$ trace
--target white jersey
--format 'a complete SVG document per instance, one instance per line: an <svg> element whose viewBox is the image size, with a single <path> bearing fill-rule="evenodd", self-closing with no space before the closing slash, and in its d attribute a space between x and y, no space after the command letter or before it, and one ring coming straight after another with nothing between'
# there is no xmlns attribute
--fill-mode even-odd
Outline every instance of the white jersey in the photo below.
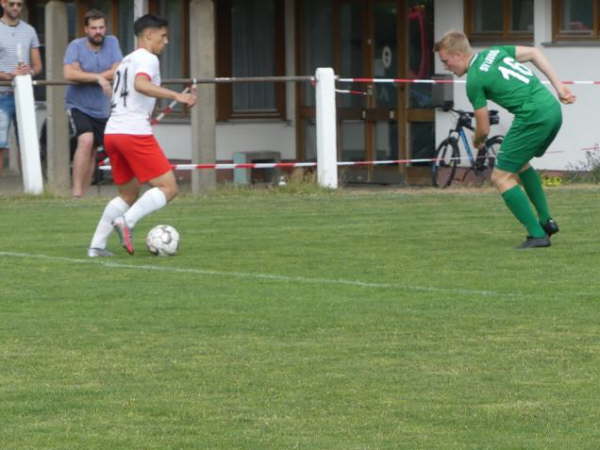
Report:
<svg viewBox="0 0 600 450"><path fill-rule="evenodd" d="M106 126L105 134L152 135L150 120L155 105L156 99L138 92L134 86L136 76L141 75L147 76L152 83L156 85L161 84L159 61L157 56L145 49L139 48L123 58L116 71L113 82L113 93L111 103L111 113Z"/></svg>

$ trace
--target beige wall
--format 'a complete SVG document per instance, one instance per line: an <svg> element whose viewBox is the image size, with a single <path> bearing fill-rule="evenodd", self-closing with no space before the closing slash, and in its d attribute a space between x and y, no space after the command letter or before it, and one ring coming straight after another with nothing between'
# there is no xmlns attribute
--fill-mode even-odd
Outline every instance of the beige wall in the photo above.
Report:
<svg viewBox="0 0 600 450"><path fill-rule="evenodd" d="M600 135L595 112L600 98L600 85L592 86L581 85L571 87L574 94L578 96L577 104L563 106L563 125L559 134L543 158L535 158L532 163L537 168L546 169L567 170L582 163L585 156L583 149L600 142ZM600 80L600 44L596 46L566 45L562 43L556 46L549 42L552 36L551 23L552 13L551 0L535 0L534 39L536 45L542 49L557 71L561 80ZM435 0L435 40L439 39L448 29L463 29L463 0ZM448 113L436 112L436 138L437 144L446 137L452 122ZM471 110L471 106L466 97L464 84L456 84L454 90L456 108ZM500 125L492 128L494 134L507 132L512 120L512 115L502 111ZM444 73L443 68L436 57L436 73ZM475 47L476 51L482 49Z"/></svg>

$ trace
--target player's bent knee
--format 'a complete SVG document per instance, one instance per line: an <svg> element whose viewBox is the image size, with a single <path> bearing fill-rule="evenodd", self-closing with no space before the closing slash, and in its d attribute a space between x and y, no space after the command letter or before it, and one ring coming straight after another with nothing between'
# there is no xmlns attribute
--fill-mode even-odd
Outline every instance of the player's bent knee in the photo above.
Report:
<svg viewBox="0 0 600 450"><path fill-rule="evenodd" d="M496 169L494 169L491 174L490 179L490 180L496 187L500 182L502 177Z"/></svg>
<svg viewBox="0 0 600 450"><path fill-rule="evenodd" d="M169 202L177 196L178 192L178 188L177 184L170 184L159 187L163 192L166 198L167 202Z"/></svg>
<svg viewBox="0 0 600 450"><path fill-rule="evenodd" d="M528 163L525 164L525 165L520 168L518 172L519 174L529 169L532 166Z"/></svg>
<svg viewBox="0 0 600 450"><path fill-rule="evenodd" d="M518 179L516 174L495 168L492 172L490 179L491 181L500 192L503 192L508 189L518 184Z"/></svg>
<svg viewBox="0 0 600 450"><path fill-rule="evenodd" d="M164 194L167 200L170 201L177 195L178 191L178 187L176 179L174 173L170 171L152 180L150 180L150 184L154 187L158 187Z"/></svg>

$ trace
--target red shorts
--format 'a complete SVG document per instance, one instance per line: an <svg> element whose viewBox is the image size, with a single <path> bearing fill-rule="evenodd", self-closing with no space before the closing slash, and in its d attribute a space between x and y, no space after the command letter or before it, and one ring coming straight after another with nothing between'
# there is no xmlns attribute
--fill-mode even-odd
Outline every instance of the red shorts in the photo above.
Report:
<svg viewBox="0 0 600 450"><path fill-rule="evenodd" d="M168 172L173 168L165 156L160 146L153 135L137 135L115 134L108 134L104 136L104 148L111 161L113 181L118 185L125 184L135 178L141 183L144 183Z"/></svg>

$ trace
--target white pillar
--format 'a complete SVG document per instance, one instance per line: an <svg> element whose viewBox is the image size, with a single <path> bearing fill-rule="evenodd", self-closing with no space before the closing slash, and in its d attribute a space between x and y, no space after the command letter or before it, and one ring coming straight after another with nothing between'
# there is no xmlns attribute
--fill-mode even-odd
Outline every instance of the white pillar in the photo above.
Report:
<svg viewBox="0 0 600 450"><path fill-rule="evenodd" d="M317 145L317 176L319 185L325 187L334 189L338 188L337 160L337 128L336 109L335 76L334 72L332 68L317 68L316 73L316 123Z"/></svg>
<svg viewBox="0 0 600 450"><path fill-rule="evenodd" d="M533 21L534 41L534 46L540 46L544 43L552 41L552 4L551 0L534 0L534 17Z"/></svg>
<svg viewBox="0 0 600 450"><path fill-rule="evenodd" d="M140 17L147 13L148 9L148 0L134 0L134 20L135 20Z"/></svg>
<svg viewBox="0 0 600 450"><path fill-rule="evenodd" d="M21 75L14 78L16 111L18 126L18 132L20 152L21 157L24 192L30 194L39 194L43 193L43 180L41 167L40 154L35 108L32 79L30 75Z"/></svg>

